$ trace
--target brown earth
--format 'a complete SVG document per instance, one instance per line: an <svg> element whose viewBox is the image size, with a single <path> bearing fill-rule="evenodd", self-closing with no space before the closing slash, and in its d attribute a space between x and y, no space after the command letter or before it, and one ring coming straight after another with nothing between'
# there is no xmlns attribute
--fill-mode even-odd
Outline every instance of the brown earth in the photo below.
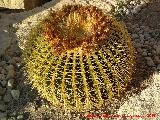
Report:
<svg viewBox="0 0 160 120"><path fill-rule="evenodd" d="M139 23L138 24L151 27L151 28L160 29L160 0L153 0L149 3L148 3L147 7L146 7L143 9L137 14L136 15L129 19L129 21L132 20L133 24Z"/></svg>

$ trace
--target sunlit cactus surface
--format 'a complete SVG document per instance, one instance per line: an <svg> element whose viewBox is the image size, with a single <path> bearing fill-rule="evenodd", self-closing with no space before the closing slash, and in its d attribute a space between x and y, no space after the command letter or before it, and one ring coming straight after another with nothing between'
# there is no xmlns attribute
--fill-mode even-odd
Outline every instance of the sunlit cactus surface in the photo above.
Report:
<svg viewBox="0 0 160 120"><path fill-rule="evenodd" d="M95 7L91 6L73 5L67 5L62 7L62 9L54 11L51 11L49 15L34 28L31 31L27 40L23 54L24 57L25 67L29 77L30 82L32 83L33 87L37 89L40 94L49 101L55 106L64 108L66 110L74 110L78 111L89 110L93 108L100 108L104 105L106 100L112 101L114 98L119 97L126 87L132 78L134 62L134 50L132 46L130 36L125 28L118 22L113 18L105 14L100 10Z"/></svg>

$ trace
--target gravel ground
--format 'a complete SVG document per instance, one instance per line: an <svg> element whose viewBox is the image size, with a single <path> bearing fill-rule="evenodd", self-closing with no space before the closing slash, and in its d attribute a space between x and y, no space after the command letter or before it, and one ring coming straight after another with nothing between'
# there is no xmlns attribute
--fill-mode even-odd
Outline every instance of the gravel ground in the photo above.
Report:
<svg viewBox="0 0 160 120"><path fill-rule="evenodd" d="M104 12L111 11L116 13L113 14L121 19L126 26L130 33L135 47L137 51L137 65L136 69L135 78L132 83L128 87L128 91L123 95L122 99L116 101L104 111L106 112L108 109L110 113L120 115L124 114L133 116L134 115L141 115L145 118L138 118L147 120L152 119L148 117L150 113L153 120L160 120L160 52L160 32L159 17L153 17L160 15L159 7L157 6L160 2L155 0L152 0L152 2L145 0L124 0L121 2L117 2L117 0L61 0L55 0L35 9L21 13L14 13L8 14L4 13L0 13L0 47L1 51L0 52L0 120L65 120L63 119L70 120L82 120L80 113L67 113L67 114L62 111L58 110L49 104L46 100L41 98L38 94L36 90L32 89L30 85L27 83L25 74L21 68L21 47L23 50L23 44L28 33L31 28L37 24L37 21L40 21L48 12L51 8L56 9L62 7L62 5L67 3L70 4L80 3L83 4L90 4L98 7L104 10ZM98 114L104 113L103 111L97 111ZM120 117L116 119L123 119ZM130 117L126 118L130 120ZM138 119L136 116L134 119Z"/></svg>

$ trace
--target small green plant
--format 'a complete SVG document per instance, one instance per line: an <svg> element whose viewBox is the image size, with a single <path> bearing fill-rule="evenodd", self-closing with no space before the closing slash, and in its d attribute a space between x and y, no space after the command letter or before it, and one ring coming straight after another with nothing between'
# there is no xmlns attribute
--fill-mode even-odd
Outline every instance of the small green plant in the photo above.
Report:
<svg viewBox="0 0 160 120"><path fill-rule="evenodd" d="M34 28L31 31L24 49L23 54L25 65L26 70L33 87L37 89L41 95L49 101L54 105L58 107L62 107L66 110L71 110L82 111L89 110L93 108L98 108L102 107L107 100L112 101L113 98L118 97L125 89L127 85L130 81L132 77L134 62L134 50L132 46L130 36L125 28L118 22L113 18L102 13L103 12L95 7L91 6L73 5L68 5L57 11L52 11L47 17Z"/></svg>

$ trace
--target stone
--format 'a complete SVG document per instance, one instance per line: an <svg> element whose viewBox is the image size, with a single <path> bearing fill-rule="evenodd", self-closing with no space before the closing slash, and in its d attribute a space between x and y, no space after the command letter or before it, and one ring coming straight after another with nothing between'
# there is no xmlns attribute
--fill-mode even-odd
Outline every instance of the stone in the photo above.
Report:
<svg viewBox="0 0 160 120"><path fill-rule="evenodd" d="M153 55L156 55L156 52L153 48L151 51Z"/></svg>
<svg viewBox="0 0 160 120"><path fill-rule="evenodd" d="M143 34L139 34L140 38L140 40L144 40L144 35Z"/></svg>
<svg viewBox="0 0 160 120"><path fill-rule="evenodd" d="M136 29L135 27L135 31L137 31L137 32L141 30L138 26Z"/></svg>
<svg viewBox="0 0 160 120"><path fill-rule="evenodd" d="M9 113L9 116L16 116L17 115L17 111L12 111L14 112Z"/></svg>
<svg viewBox="0 0 160 120"><path fill-rule="evenodd" d="M21 58L19 57L13 57L13 60L17 61L16 62L16 63L20 63L21 62Z"/></svg>
<svg viewBox="0 0 160 120"><path fill-rule="evenodd" d="M147 39L144 43L147 45L149 45L149 41Z"/></svg>
<svg viewBox="0 0 160 120"><path fill-rule="evenodd" d="M1 83L3 87L5 87L7 83L7 80L5 79L1 80L0 83Z"/></svg>
<svg viewBox="0 0 160 120"><path fill-rule="evenodd" d="M1 74L5 74L4 75L7 73L5 69L2 69Z"/></svg>
<svg viewBox="0 0 160 120"><path fill-rule="evenodd" d="M141 7L142 6L138 5L134 8L136 10L136 14L137 13L141 11Z"/></svg>
<svg viewBox="0 0 160 120"><path fill-rule="evenodd" d="M157 46L155 43L153 46L153 47L156 51Z"/></svg>
<svg viewBox="0 0 160 120"><path fill-rule="evenodd" d="M12 58L8 55L5 55L5 60L8 61Z"/></svg>
<svg viewBox="0 0 160 120"><path fill-rule="evenodd" d="M16 120L16 118L12 116L13 117L11 117L6 120Z"/></svg>
<svg viewBox="0 0 160 120"><path fill-rule="evenodd" d="M160 64L160 60L159 56L154 56L154 61L156 64Z"/></svg>
<svg viewBox="0 0 160 120"><path fill-rule="evenodd" d="M15 65L16 65L16 61L14 59L10 59L9 62L10 64Z"/></svg>
<svg viewBox="0 0 160 120"><path fill-rule="evenodd" d="M7 107L4 103L2 104L0 104L0 111L6 111Z"/></svg>
<svg viewBox="0 0 160 120"><path fill-rule="evenodd" d="M160 63L157 67L157 71L158 69L160 72Z"/></svg>
<svg viewBox="0 0 160 120"><path fill-rule="evenodd" d="M0 80L1 80L5 79L5 75L4 74L0 74Z"/></svg>
<svg viewBox="0 0 160 120"><path fill-rule="evenodd" d="M5 118L7 115L7 113L5 112L0 112L0 119L3 118Z"/></svg>
<svg viewBox="0 0 160 120"><path fill-rule="evenodd" d="M136 6L132 11L131 9L131 13L134 14L135 14L141 11L141 7L140 6Z"/></svg>
<svg viewBox="0 0 160 120"><path fill-rule="evenodd" d="M136 43L135 46L136 48L140 48L142 45L141 43Z"/></svg>
<svg viewBox="0 0 160 120"><path fill-rule="evenodd" d="M155 44L154 41L150 41L149 44L151 46L153 46Z"/></svg>
<svg viewBox="0 0 160 120"><path fill-rule="evenodd" d="M29 0L31 1L25 0L3 0L1 1L0 2L0 7L14 9L31 9L42 4L44 1L42 0Z"/></svg>
<svg viewBox="0 0 160 120"><path fill-rule="evenodd" d="M157 55L160 55L160 46L159 44L156 48Z"/></svg>
<svg viewBox="0 0 160 120"><path fill-rule="evenodd" d="M14 78L15 76L15 71L14 70L10 70L7 75L7 79Z"/></svg>
<svg viewBox="0 0 160 120"><path fill-rule="evenodd" d="M14 70L14 66L12 65L8 65L6 69L8 70L6 71Z"/></svg>
<svg viewBox="0 0 160 120"><path fill-rule="evenodd" d="M160 45L160 38L158 39L157 40L157 45Z"/></svg>
<svg viewBox="0 0 160 120"><path fill-rule="evenodd" d="M4 95L4 94L6 90L7 89L0 86L0 95Z"/></svg>
<svg viewBox="0 0 160 120"><path fill-rule="evenodd" d="M23 120L23 115L18 115L17 118L17 120Z"/></svg>
<svg viewBox="0 0 160 120"><path fill-rule="evenodd" d="M129 15L130 14L130 10L128 9L126 9L126 15Z"/></svg>
<svg viewBox="0 0 160 120"><path fill-rule="evenodd" d="M7 66L6 61L1 61L0 64L0 66L6 66L6 64Z"/></svg>
<svg viewBox="0 0 160 120"><path fill-rule="evenodd" d="M8 65L10 66L6 66L8 67L6 68L8 72L7 77L7 79L12 78L14 78L16 73L15 70L14 66L12 65Z"/></svg>
<svg viewBox="0 0 160 120"><path fill-rule="evenodd" d="M12 101L12 96L10 92L10 91L7 90L7 91L3 98L3 101L7 103L8 102Z"/></svg>
<svg viewBox="0 0 160 120"><path fill-rule="evenodd" d="M147 26L142 26L142 27L144 30L147 35L148 33L150 30L151 29Z"/></svg>
<svg viewBox="0 0 160 120"><path fill-rule="evenodd" d="M146 57L147 56L147 52L144 51L142 54L142 56Z"/></svg>
<svg viewBox="0 0 160 120"><path fill-rule="evenodd" d="M0 74L3 69L3 67L0 67Z"/></svg>
<svg viewBox="0 0 160 120"><path fill-rule="evenodd" d="M144 8L146 5L147 5L145 1L141 0L140 3Z"/></svg>
<svg viewBox="0 0 160 120"><path fill-rule="evenodd" d="M130 1L130 3L128 4L132 5L136 5L136 1Z"/></svg>
<svg viewBox="0 0 160 120"><path fill-rule="evenodd" d="M152 49L152 47L148 45L144 44L141 46L141 47L145 49Z"/></svg>
<svg viewBox="0 0 160 120"><path fill-rule="evenodd" d="M142 53L144 51L140 48L137 48L137 52Z"/></svg>
<svg viewBox="0 0 160 120"><path fill-rule="evenodd" d="M0 119L1 120L7 120L7 117L3 117L1 118Z"/></svg>
<svg viewBox="0 0 160 120"><path fill-rule="evenodd" d="M140 37L136 34L132 34L132 38L135 39L139 38Z"/></svg>
<svg viewBox="0 0 160 120"><path fill-rule="evenodd" d="M152 56L152 52L151 54L149 51L148 56Z"/></svg>
<svg viewBox="0 0 160 120"><path fill-rule="evenodd" d="M13 88L14 80L15 79L9 79L8 82L7 86L11 88Z"/></svg>
<svg viewBox="0 0 160 120"><path fill-rule="evenodd" d="M19 68L22 66L20 65L22 64L18 63L15 65Z"/></svg>
<svg viewBox="0 0 160 120"><path fill-rule="evenodd" d="M147 61L147 65L151 67L154 67L155 65L151 57L145 57L145 58Z"/></svg>
<svg viewBox="0 0 160 120"><path fill-rule="evenodd" d="M20 91L18 90L12 90L11 93L12 97L16 100L18 100L20 95Z"/></svg>
<svg viewBox="0 0 160 120"><path fill-rule="evenodd" d="M155 40L156 39L152 38L149 40L155 42Z"/></svg>
<svg viewBox="0 0 160 120"><path fill-rule="evenodd" d="M145 39L150 39L152 37L147 33L145 31L144 35Z"/></svg>

